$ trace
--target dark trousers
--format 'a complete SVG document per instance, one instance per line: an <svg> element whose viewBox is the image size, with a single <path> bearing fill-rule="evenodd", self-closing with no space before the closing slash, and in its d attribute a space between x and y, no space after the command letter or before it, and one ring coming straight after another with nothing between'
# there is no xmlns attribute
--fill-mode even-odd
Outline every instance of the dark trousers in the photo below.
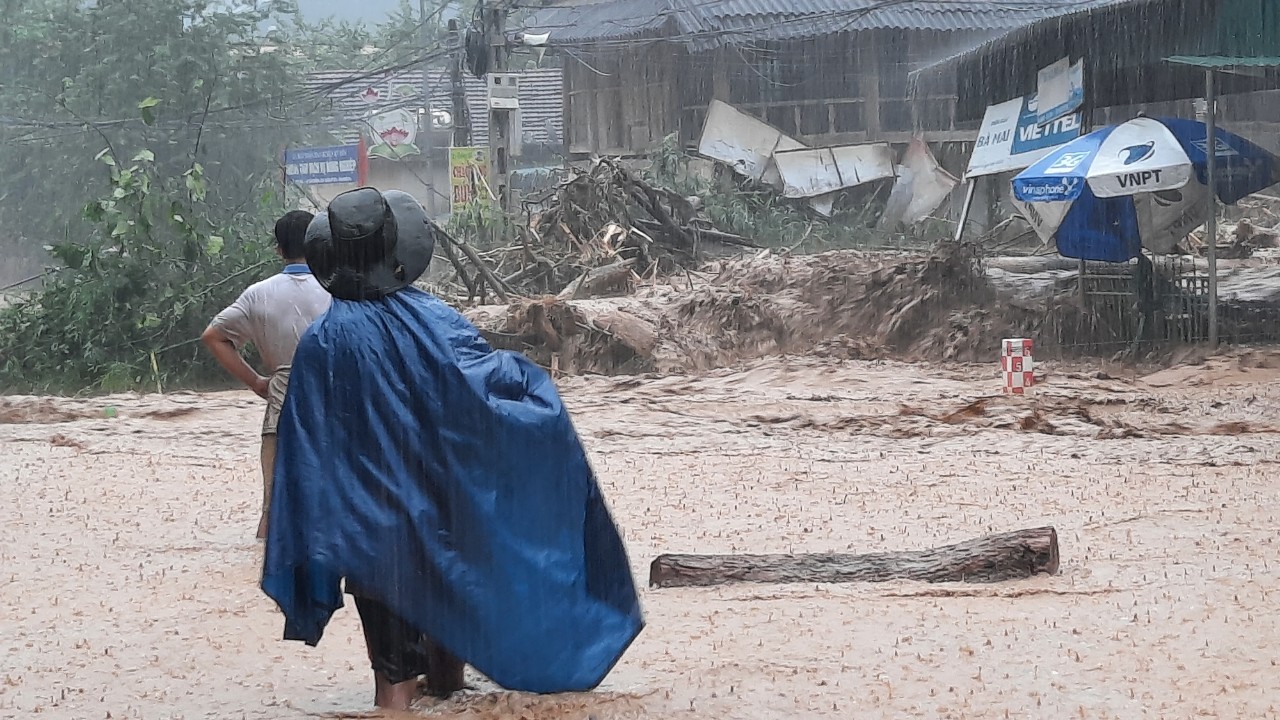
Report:
<svg viewBox="0 0 1280 720"><path fill-rule="evenodd" d="M372 669L394 685L426 675L429 692L446 695L461 689L463 685L463 663L414 628L406 621L380 602L365 597L353 596L361 622L369 652Z"/></svg>

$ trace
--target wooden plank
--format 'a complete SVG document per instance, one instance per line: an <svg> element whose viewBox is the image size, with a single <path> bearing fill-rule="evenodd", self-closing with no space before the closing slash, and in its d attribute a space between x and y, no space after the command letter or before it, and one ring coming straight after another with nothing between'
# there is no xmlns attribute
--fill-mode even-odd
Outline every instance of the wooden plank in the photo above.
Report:
<svg viewBox="0 0 1280 720"><path fill-rule="evenodd" d="M1042 527L986 536L951 545L926 550L861 554L756 555L661 555L651 564L649 585L662 588L718 585L733 583L833 583L905 580L928 582L965 582L986 583L1028 578L1037 574L1057 574L1060 560L1057 533L1053 527Z"/></svg>
<svg viewBox="0 0 1280 720"><path fill-rule="evenodd" d="M720 48L715 51L713 55L712 81L713 99L719 100L733 104L732 100L729 80L727 55L724 49Z"/></svg>
<svg viewBox="0 0 1280 720"><path fill-rule="evenodd" d="M880 80L878 47L880 39L876 31L869 31L859 35L864 41L861 45L859 58L863 71L861 82L865 125L867 138L880 139L881 128L880 113Z"/></svg>
<svg viewBox="0 0 1280 720"><path fill-rule="evenodd" d="M617 75L620 87L625 84L627 91L619 93L617 100L620 107L620 121L621 125L618 129L618 143L630 152L636 151L638 146L642 146L635 130L637 119L642 117L646 111L644 107L643 76L645 60L638 52L632 50L621 53Z"/></svg>
<svg viewBox="0 0 1280 720"><path fill-rule="evenodd" d="M586 119L587 132L584 134L583 143L592 153L598 150L602 144L598 131L599 106L601 99L599 91L600 84L598 75L594 72L588 70L583 73L584 87L590 90L590 100L587 108Z"/></svg>
<svg viewBox="0 0 1280 720"><path fill-rule="evenodd" d="M572 128L574 115L573 108L573 102L574 93L570 90L573 76L571 68L567 67L562 70L562 79L561 86L563 107L561 113L563 126L562 141L562 151L569 155L572 151L573 145L573 132Z"/></svg>

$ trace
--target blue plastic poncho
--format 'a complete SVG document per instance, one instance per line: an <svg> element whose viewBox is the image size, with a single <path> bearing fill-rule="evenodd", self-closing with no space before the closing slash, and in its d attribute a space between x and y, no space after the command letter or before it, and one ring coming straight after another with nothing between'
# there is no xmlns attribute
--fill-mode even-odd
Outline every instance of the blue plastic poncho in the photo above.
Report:
<svg viewBox="0 0 1280 720"><path fill-rule="evenodd" d="M285 613L285 638L317 644L332 613L343 605L340 578L355 592L380 601L501 686L529 692L583 691L597 686L644 627L625 550L570 419L548 374L520 354L492 350L462 315L426 293L409 288L377 301L357 302L337 300L301 339L293 362L289 388L278 428L278 447L262 588Z"/></svg>

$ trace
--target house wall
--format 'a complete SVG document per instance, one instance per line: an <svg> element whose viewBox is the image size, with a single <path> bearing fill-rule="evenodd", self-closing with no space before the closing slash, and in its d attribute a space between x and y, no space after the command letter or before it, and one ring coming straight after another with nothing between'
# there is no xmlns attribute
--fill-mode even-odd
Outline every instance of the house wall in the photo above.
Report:
<svg viewBox="0 0 1280 720"><path fill-rule="evenodd" d="M581 54L566 57L564 70L566 143L569 154L584 155L592 153L622 155L642 153L660 144L664 137L678 131L679 74L690 59L682 49L663 44L628 48L622 51Z"/></svg>
<svg viewBox="0 0 1280 720"><path fill-rule="evenodd" d="M1221 127L1240 135L1275 153L1280 153L1280 91L1261 91L1250 93L1222 96L1218 104L1218 122ZM1185 100L1176 102L1115 107L1102 109L1094 113L1094 123L1097 127L1123 122L1142 113L1156 117L1176 117L1204 119L1197 115L1196 101Z"/></svg>
<svg viewBox="0 0 1280 720"><path fill-rule="evenodd" d="M429 165L425 158L420 156L398 161L375 158L369 160L367 184L380 190L400 190L408 193L420 202L432 218L439 218L451 212L447 151L432 152ZM312 191L326 204L339 194L360 187L355 184L329 184L311 186Z"/></svg>
<svg viewBox="0 0 1280 720"><path fill-rule="evenodd" d="M759 45L752 48L726 48L691 56L682 47L659 43L613 51L576 51L565 58L566 132L569 153L580 156L588 153L641 155L675 132L683 143L696 142L711 99L720 99L756 115L809 145L874 141L905 142L919 129L929 141L971 141L978 127L958 125L953 121L956 93L951 85L926 92L914 101L908 99L908 72L943 57L950 48L961 49L985 37L970 32L868 31L828 36L812 40Z"/></svg>

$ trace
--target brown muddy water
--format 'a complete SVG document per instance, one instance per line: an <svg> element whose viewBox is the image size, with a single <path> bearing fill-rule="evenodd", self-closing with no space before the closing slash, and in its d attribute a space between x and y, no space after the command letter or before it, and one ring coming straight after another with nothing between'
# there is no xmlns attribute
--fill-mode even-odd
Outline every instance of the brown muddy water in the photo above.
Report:
<svg viewBox="0 0 1280 720"><path fill-rule="evenodd" d="M664 552L852 552L919 548L1017 528L1054 524L1061 537L1060 575L997 585L750 586L642 591L648 627L598 693L540 698L500 692L476 677L477 691L444 703L424 702L418 713L430 717L526 719L649 718L1275 718L1280 654L1280 561L1275 557L1280 501L1280 375L1265 362L1224 359L1140 378L1053 369L1033 399L1000 398L996 368L779 358L694 377L568 378L561 383L626 538L639 583L654 555ZM262 408L248 392L77 400L0 397L0 718L291 718L363 716L373 690L355 613L344 607L318 649L281 641L282 617L256 586L262 547L253 539L260 494L256 435Z"/></svg>

